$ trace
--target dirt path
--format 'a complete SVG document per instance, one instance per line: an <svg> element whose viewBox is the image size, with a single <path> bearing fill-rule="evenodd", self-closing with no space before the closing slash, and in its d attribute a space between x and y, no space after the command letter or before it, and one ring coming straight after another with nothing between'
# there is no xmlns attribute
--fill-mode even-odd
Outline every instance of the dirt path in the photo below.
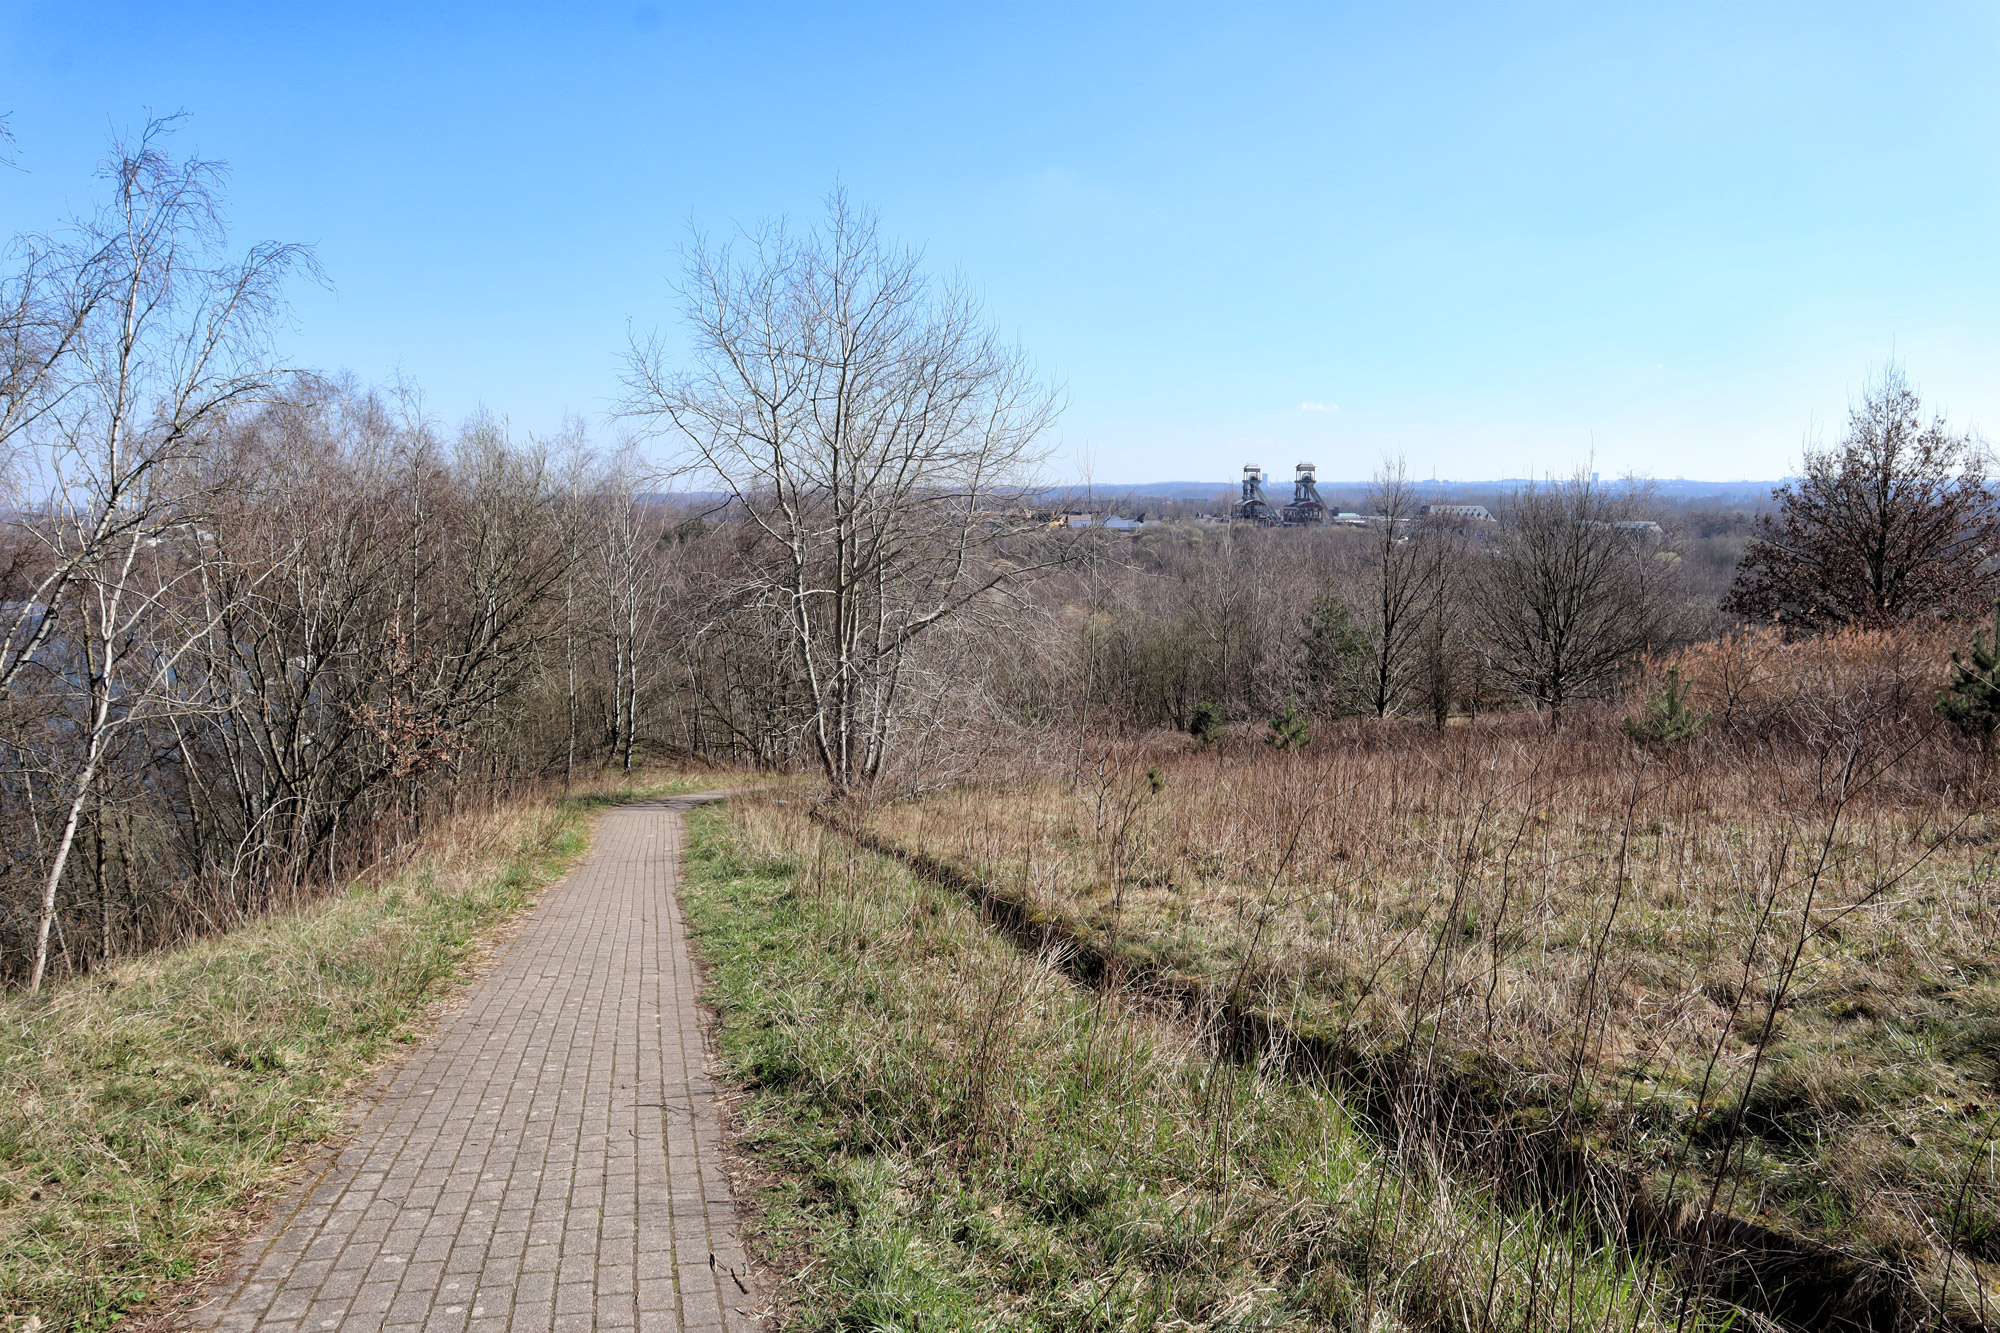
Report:
<svg viewBox="0 0 2000 1333"><path fill-rule="evenodd" d="M285 1203L245 1253L231 1282L193 1318L194 1329L361 1333L371 1330L755 1330L697 1012L695 977L675 896L685 809L718 793L633 804L603 815L588 860L544 895L457 1012L399 1069L334 1164Z"/></svg>

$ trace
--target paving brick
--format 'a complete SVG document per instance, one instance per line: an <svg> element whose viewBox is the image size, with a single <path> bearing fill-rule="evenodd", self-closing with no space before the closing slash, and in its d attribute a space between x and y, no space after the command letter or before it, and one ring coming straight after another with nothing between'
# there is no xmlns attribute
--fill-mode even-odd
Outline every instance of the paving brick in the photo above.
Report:
<svg viewBox="0 0 2000 1333"><path fill-rule="evenodd" d="M193 1317L191 1328L230 1333L323 1333L324 1328L543 1333L594 1328L748 1333L758 1327L727 1269L744 1272L696 1003L696 981L674 892L682 843L681 811L700 797L625 806L602 817L590 858L545 894L462 1005L386 1082L346 1150L318 1178L304 1183L239 1259L221 1295ZM709 1266L710 1248L730 1261Z"/></svg>

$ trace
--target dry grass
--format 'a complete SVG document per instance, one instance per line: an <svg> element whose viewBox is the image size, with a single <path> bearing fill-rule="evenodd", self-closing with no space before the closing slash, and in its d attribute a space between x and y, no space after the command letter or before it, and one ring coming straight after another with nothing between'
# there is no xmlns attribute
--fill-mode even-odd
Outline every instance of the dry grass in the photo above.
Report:
<svg viewBox="0 0 2000 1333"><path fill-rule="evenodd" d="M0 1311L12 1319L38 1318L44 1330L99 1328L203 1275L243 1215L279 1186L299 1150L343 1127L352 1089L400 1043L419 1040L424 1012L461 982L486 937L584 849L589 811L619 800L715 784L715 776L645 775L632 787L614 783L569 799L533 800L441 822L403 862L307 909L267 917L223 935L125 963L34 997L0 998Z"/></svg>
<svg viewBox="0 0 2000 1333"><path fill-rule="evenodd" d="M881 807L866 820L877 834L961 868L1139 977L1269 1015L1286 1030L1412 1082L1469 1090L1518 1122L1579 1135L1641 1177L1648 1196L1749 1219L1860 1254L1963 1325L1992 1321L2000 1286L2000 888L1994 881L2000 826L1984 813L1991 784L1983 757L1952 739L1883 721L1915 716L1883 702L1914 687L1894 670L1813 710L1809 678L1776 704L1743 691L1744 718L1668 752L1632 744L1609 717L1576 717L1555 735L1517 716L1443 732L1357 724L1294 756L1247 744L1205 753L1181 742L1101 750L1066 770Z"/></svg>
<svg viewBox="0 0 2000 1333"><path fill-rule="evenodd" d="M964 898L822 829L798 805L743 802L693 815L684 903L708 972L725 1062L747 1088L740 1139L776 1177L761 1210L770 1240L791 1256L786 1326L799 1329L1222 1330L1632 1330L1727 1327L1727 1310L1684 1305L1662 1273L1549 1210L1502 1198L1443 1169L1418 1146L1381 1143L1335 1087L1228 1060L1178 1019L1072 983L1059 953L1021 951L988 927Z"/></svg>

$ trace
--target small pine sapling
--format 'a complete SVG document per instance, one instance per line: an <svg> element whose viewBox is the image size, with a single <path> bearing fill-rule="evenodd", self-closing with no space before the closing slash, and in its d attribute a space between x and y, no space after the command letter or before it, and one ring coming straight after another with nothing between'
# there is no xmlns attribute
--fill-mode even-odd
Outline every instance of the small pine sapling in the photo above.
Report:
<svg viewBox="0 0 2000 1333"><path fill-rule="evenodd" d="M1305 700L1313 712L1325 716L1344 716L1367 710L1365 698L1372 651L1368 637L1353 624L1347 606L1330 590L1316 598L1304 623L1302 669Z"/></svg>
<svg viewBox="0 0 2000 1333"><path fill-rule="evenodd" d="M1991 737L2000 727L2000 600L1995 603L1992 637L1975 631L1969 650L1970 664L1956 650L1951 653L1952 681L1947 688L1939 692L1937 707L1941 714L1969 736Z"/></svg>
<svg viewBox="0 0 2000 1333"><path fill-rule="evenodd" d="M1300 749L1311 741L1310 722L1294 701L1288 700L1278 714L1269 720L1269 733L1265 738L1267 743L1282 752Z"/></svg>
<svg viewBox="0 0 2000 1333"><path fill-rule="evenodd" d="M1698 733L1707 720L1708 713L1690 708L1691 686L1685 683L1677 667L1668 670L1664 689L1648 697L1643 716L1625 719L1624 727L1633 740L1643 743L1670 745L1687 739Z"/></svg>
<svg viewBox="0 0 2000 1333"><path fill-rule="evenodd" d="M1220 740L1223 730L1223 718L1220 708L1213 703L1202 701L1197 704L1187 727L1188 732L1205 747Z"/></svg>

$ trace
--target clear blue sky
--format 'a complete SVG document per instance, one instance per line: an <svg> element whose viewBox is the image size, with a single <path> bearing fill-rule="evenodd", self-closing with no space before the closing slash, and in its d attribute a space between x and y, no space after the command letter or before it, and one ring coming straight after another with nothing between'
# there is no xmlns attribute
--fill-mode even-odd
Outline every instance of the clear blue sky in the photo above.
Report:
<svg viewBox="0 0 2000 1333"><path fill-rule="evenodd" d="M1280 470L1312 457L1327 478L1366 475L1386 451L1402 451L1418 474L1467 479L1564 469L1590 456L1602 471L1729 479L1787 472L1806 433L1837 434L1850 396L1893 353L1930 401L2000 440L2000 9L1993 4L1110 5L260 5L0 3L0 112L11 113L19 170L0 172L0 232L43 227L85 202L109 133L154 110L192 113L182 144L230 163L236 236L313 243L333 288L298 290L289 356L378 380L403 370L447 419L483 404L525 430L549 431L569 412L603 423L628 325L672 327L674 251L691 222L713 230L774 215L809 218L835 182L983 294L992 318L1069 388L1064 471L1087 465L1098 482L1230 477L1247 460Z"/></svg>

